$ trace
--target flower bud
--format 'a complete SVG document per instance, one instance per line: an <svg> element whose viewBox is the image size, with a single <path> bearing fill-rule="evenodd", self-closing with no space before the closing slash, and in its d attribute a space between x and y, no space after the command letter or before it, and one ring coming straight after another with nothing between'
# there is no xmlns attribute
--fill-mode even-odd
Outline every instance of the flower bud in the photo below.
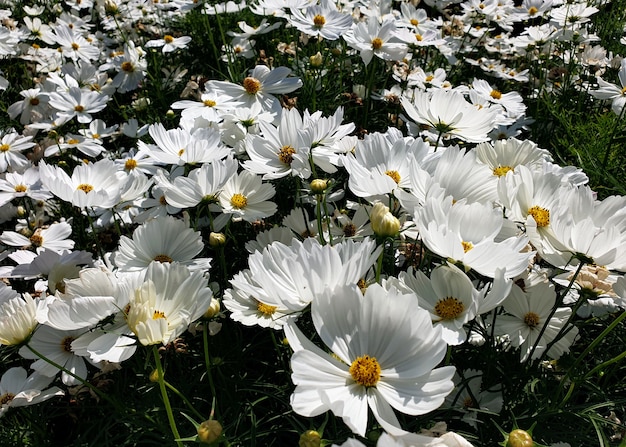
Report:
<svg viewBox="0 0 626 447"><path fill-rule="evenodd" d="M316 194L322 194L328 187L328 181L323 179L313 179L315 180L311 181L310 186L311 190Z"/></svg>
<svg viewBox="0 0 626 447"><path fill-rule="evenodd" d="M212 298L209 307L203 316L206 318L212 318L218 314L220 310L220 302L216 298Z"/></svg>
<svg viewBox="0 0 626 447"><path fill-rule="evenodd" d="M393 237L400 231L400 221L390 212L388 207L379 202L374 204L370 213L370 220L372 229L377 236L382 237Z"/></svg>
<svg viewBox="0 0 626 447"><path fill-rule="evenodd" d="M321 435L317 431L313 430L309 430L305 432L300 436L298 447L321 447Z"/></svg>
<svg viewBox="0 0 626 447"><path fill-rule="evenodd" d="M176 116L174 111L172 109L168 109L166 113L166 117L172 119L170 118L174 118Z"/></svg>
<svg viewBox="0 0 626 447"><path fill-rule="evenodd" d="M152 371L149 376L149 380L154 383L158 382L159 380L159 373L157 369L156 369Z"/></svg>
<svg viewBox="0 0 626 447"><path fill-rule="evenodd" d="M211 232L209 236L209 245L213 248L224 246L226 242L226 236L222 233Z"/></svg>
<svg viewBox="0 0 626 447"><path fill-rule="evenodd" d="M535 445L530 434L526 431L521 429L515 429L509 433L508 440L505 447L532 447Z"/></svg>
<svg viewBox="0 0 626 447"><path fill-rule="evenodd" d="M323 58L320 52L319 51L314 55L309 58L309 59L311 66L316 68L320 67L323 63Z"/></svg>
<svg viewBox="0 0 626 447"><path fill-rule="evenodd" d="M198 440L203 443L210 444L214 442L221 436L222 432L222 426L218 421L210 419L203 422L197 427Z"/></svg>

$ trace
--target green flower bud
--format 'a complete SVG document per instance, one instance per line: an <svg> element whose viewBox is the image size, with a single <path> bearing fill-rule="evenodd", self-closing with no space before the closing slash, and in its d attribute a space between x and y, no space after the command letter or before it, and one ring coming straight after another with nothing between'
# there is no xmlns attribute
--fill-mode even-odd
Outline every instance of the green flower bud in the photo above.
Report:
<svg viewBox="0 0 626 447"><path fill-rule="evenodd" d="M221 424L217 421L212 419L203 422L199 425L197 430L198 440L203 443L210 444L216 441L221 435L223 430Z"/></svg>
<svg viewBox="0 0 626 447"><path fill-rule="evenodd" d="M226 237L223 233L219 233L211 232L209 236L209 245L213 248L215 248L223 246L226 244Z"/></svg>
<svg viewBox="0 0 626 447"><path fill-rule="evenodd" d="M309 430L301 434L299 441L299 447L321 447L321 435L317 431L313 430Z"/></svg>
<svg viewBox="0 0 626 447"><path fill-rule="evenodd" d="M311 181L310 186L311 190L316 194L322 194L328 187L328 181L323 179L313 179L315 180Z"/></svg>
<svg viewBox="0 0 626 447"><path fill-rule="evenodd" d="M532 447L535 445L530 434L526 431L521 429L515 429L509 433L508 439L505 447Z"/></svg>

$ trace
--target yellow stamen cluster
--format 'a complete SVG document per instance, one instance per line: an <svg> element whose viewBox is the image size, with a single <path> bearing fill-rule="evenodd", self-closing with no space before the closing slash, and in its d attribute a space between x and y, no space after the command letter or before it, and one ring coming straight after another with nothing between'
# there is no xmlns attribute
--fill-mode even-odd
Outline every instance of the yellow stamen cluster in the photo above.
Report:
<svg viewBox="0 0 626 447"><path fill-rule="evenodd" d="M458 299L454 297L446 297L445 299L439 300L435 306L434 310L437 316L438 316L443 320L452 320L456 318L461 315L464 310L464 304Z"/></svg>
<svg viewBox="0 0 626 447"><path fill-rule="evenodd" d="M538 8L534 7L536 6L530 6L532 7L528 8L528 12L529 16L533 16L538 13Z"/></svg>
<svg viewBox="0 0 626 447"><path fill-rule="evenodd" d="M547 209L537 206L533 206L528 210L528 214L532 216L536 222L538 227L547 227L550 223L550 213Z"/></svg>
<svg viewBox="0 0 626 447"><path fill-rule="evenodd" d="M166 319L164 312L157 310L155 310L152 317L153 320L162 319Z"/></svg>
<svg viewBox="0 0 626 447"><path fill-rule="evenodd" d="M162 263L172 263L173 261L173 259L167 255L163 254L159 254L153 258L153 260Z"/></svg>
<svg viewBox="0 0 626 447"><path fill-rule="evenodd" d="M7 393L0 395L0 407L4 405L8 404L13 400L15 396L13 393L7 392Z"/></svg>
<svg viewBox="0 0 626 447"><path fill-rule="evenodd" d="M35 106L39 105L40 104L40 100L37 98L31 98L29 101L30 105Z"/></svg>
<svg viewBox="0 0 626 447"><path fill-rule="evenodd" d="M462 244L464 252L466 253L472 249L474 247L472 243L471 242L463 241L462 240Z"/></svg>
<svg viewBox="0 0 626 447"><path fill-rule="evenodd" d="M277 306L272 306L258 301L257 306L257 310L261 313L266 316L270 316L274 314L277 308Z"/></svg>
<svg viewBox="0 0 626 447"><path fill-rule="evenodd" d="M371 44L373 49L376 50L380 49L382 47L383 43L382 39L378 38L380 37L374 37L376 38L372 39Z"/></svg>
<svg viewBox="0 0 626 447"><path fill-rule="evenodd" d="M72 342L76 339L73 337L69 336L64 338L61 341L61 346L64 351L70 353L72 352L72 348L71 346Z"/></svg>
<svg viewBox="0 0 626 447"><path fill-rule="evenodd" d="M216 106L217 102L209 99L203 101L203 104L208 107L212 107Z"/></svg>
<svg viewBox="0 0 626 447"><path fill-rule="evenodd" d="M242 209L246 207L248 203L247 198L243 195L238 193L236 194L235 194L231 197L230 202L233 207L237 209Z"/></svg>
<svg viewBox="0 0 626 447"><path fill-rule="evenodd" d="M353 361L349 369L349 372L353 379L362 386L369 387L375 386L379 381L381 372L381 368L376 358L365 355L359 357Z"/></svg>
<svg viewBox="0 0 626 447"><path fill-rule="evenodd" d="M505 175L510 171L513 171L513 167L509 166L499 166L493 169L493 174L496 176L501 177Z"/></svg>
<svg viewBox="0 0 626 447"><path fill-rule="evenodd" d="M315 27L320 28L324 26L326 22L326 20L324 16L318 14L313 17L313 23Z"/></svg>
<svg viewBox="0 0 626 447"><path fill-rule="evenodd" d="M137 166L137 161L133 159L130 158L126 160L125 165L125 169L130 171L131 170L135 169Z"/></svg>
<svg viewBox="0 0 626 447"><path fill-rule="evenodd" d="M77 186L77 190L81 190L86 193L88 193L94 189L92 185L84 183Z"/></svg>
<svg viewBox="0 0 626 447"><path fill-rule="evenodd" d="M22 193L27 191L27 187L26 186L22 184L19 184L14 187L15 192Z"/></svg>
<svg viewBox="0 0 626 447"><path fill-rule="evenodd" d="M257 79L253 77L246 77L243 82L243 86L244 88L247 93L253 95L253 94L257 94L261 88L261 82Z"/></svg>
<svg viewBox="0 0 626 447"><path fill-rule="evenodd" d="M83 106L79 104L74 107L74 110L77 112L82 112L84 111L84 107Z"/></svg>
<svg viewBox="0 0 626 447"><path fill-rule="evenodd" d="M524 322L528 327L533 328L537 327L539 325L540 319L539 315L533 312L528 312L524 317Z"/></svg>
<svg viewBox="0 0 626 447"><path fill-rule="evenodd" d="M411 25L416 26L420 25L419 24L419 21L416 19L414 18L410 20Z"/></svg>
<svg viewBox="0 0 626 447"><path fill-rule="evenodd" d="M290 165L293 161L293 154L297 152L296 151L292 146L286 145L282 147L278 153L278 157L281 162L287 165Z"/></svg>
<svg viewBox="0 0 626 447"><path fill-rule="evenodd" d="M396 184L399 184L401 179L401 177L398 171L394 170L388 170L384 173L388 176L394 180Z"/></svg>
<svg viewBox="0 0 626 447"><path fill-rule="evenodd" d="M134 67L132 63L128 61L126 61L121 64L121 70L125 72L132 72L134 71Z"/></svg>
<svg viewBox="0 0 626 447"><path fill-rule="evenodd" d="M174 37L170 35L165 35L163 39L164 39L165 43L169 44L173 42L174 41Z"/></svg>
<svg viewBox="0 0 626 447"><path fill-rule="evenodd" d="M43 244L44 239L43 238L40 234L39 230L37 230L30 238L30 240L31 244L35 247L41 247Z"/></svg>
<svg viewBox="0 0 626 447"><path fill-rule="evenodd" d="M72 49L76 51L77 50L80 48L78 44L74 42L71 45Z"/></svg>
<svg viewBox="0 0 626 447"><path fill-rule="evenodd" d="M493 99L498 100L502 98L502 93L499 91L495 89L490 92L490 95Z"/></svg>

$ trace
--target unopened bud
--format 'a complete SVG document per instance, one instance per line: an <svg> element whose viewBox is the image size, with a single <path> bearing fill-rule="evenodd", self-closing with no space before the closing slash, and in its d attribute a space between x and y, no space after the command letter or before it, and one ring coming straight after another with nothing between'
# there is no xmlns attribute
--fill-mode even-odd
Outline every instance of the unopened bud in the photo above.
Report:
<svg viewBox="0 0 626 447"><path fill-rule="evenodd" d="M212 298L209 307L205 313L204 312L204 317L207 318L212 318L217 315L220 311L220 302L216 298Z"/></svg>
<svg viewBox="0 0 626 447"><path fill-rule="evenodd" d="M157 369L156 369L152 371L149 376L149 380L154 383L158 382L159 380L159 373Z"/></svg>
<svg viewBox="0 0 626 447"><path fill-rule="evenodd" d="M399 231L401 226L399 220L390 212L388 207L377 201L372 208L370 215L370 220L372 229L377 236L382 237L394 237Z"/></svg>
<svg viewBox="0 0 626 447"><path fill-rule="evenodd" d="M226 236L222 233L211 232L209 236L209 245L213 248L224 246L226 242Z"/></svg>
<svg viewBox="0 0 626 447"><path fill-rule="evenodd" d="M170 110L167 110L166 115L167 118L173 118L175 117L175 113L172 109L168 109Z"/></svg>
<svg viewBox="0 0 626 447"><path fill-rule="evenodd" d="M315 180L311 181L310 186L311 190L316 194L322 194L328 187L328 181L323 179L313 179Z"/></svg>
<svg viewBox="0 0 626 447"><path fill-rule="evenodd" d="M313 430L309 430L301 434L299 441L299 447L321 447L321 435L317 431Z"/></svg>
<svg viewBox="0 0 626 447"><path fill-rule="evenodd" d="M527 431L520 429L515 429L509 433L508 440L505 447L534 447L534 442L531 436Z"/></svg>
<svg viewBox="0 0 626 447"><path fill-rule="evenodd" d="M25 207L20 205L17 208L17 217L22 218L26 216L27 215L27 211Z"/></svg>
<svg viewBox="0 0 626 447"><path fill-rule="evenodd" d="M216 441L221 435L223 430L221 424L217 421L213 419L202 422L198 427L197 432L198 436L198 440L203 443L210 444Z"/></svg>
<svg viewBox="0 0 626 447"><path fill-rule="evenodd" d="M323 63L323 58L320 52L319 51L314 55L309 58L309 59L311 66L316 68L320 67Z"/></svg>

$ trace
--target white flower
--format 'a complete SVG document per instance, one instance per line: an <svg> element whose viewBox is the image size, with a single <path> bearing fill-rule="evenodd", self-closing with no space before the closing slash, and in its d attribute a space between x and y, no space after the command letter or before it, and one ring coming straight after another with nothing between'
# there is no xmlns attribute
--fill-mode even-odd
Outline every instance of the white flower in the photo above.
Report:
<svg viewBox="0 0 626 447"><path fill-rule="evenodd" d="M166 53L176 51L177 49L181 49L186 48L188 43L193 39L188 36L175 37L166 33L163 38L159 39L151 40L145 43L145 47L150 48L161 48L162 53Z"/></svg>
<svg viewBox="0 0 626 447"><path fill-rule="evenodd" d="M1 137L0 144L0 173L6 172L9 167L13 170L22 171L28 167L30 163L26 157L21 152L27 149L34 147L35 143L31 141L33 137L31 136L23 136L17 133L14 129L11 129L6 132L0 132Z"/></svg>
<svg viewBox="0 0 626 447"><path fill-rule="evenodd" d="M0 236L0 241L8 245L22 247L34 247L40 253L45 250L51 250L59 253L65 250L71 250L75 244L73 240L68 239L72 232L72 228L70 224L66 222L61 222L52 224L46 228L39 228L28 238L20 233L9 231L4 231Z"/></svg>
<svg viewBox="0 0 626 447"><path fill-rule="evenodd" d="M208 268L209 259L192 259L203 250L204 246L200 232L192 229L183 221L170 216L165 217L149 220L134 231L131 239L125 236L121 236L118 250L113 257L113 261L120 271L143 271L154 261L165 263L177 262L198 268Z"/></svg>
<svg viewBox="0 0 626 447"><path fill-rule="evenodd" d="M20 297L15 291L3 283L0 287L0 345L18 345L27 339L37 326L36 314L37 310L37 306L34 300L29 294L25 294Z"/></svg>
<svg viewBox="0 0 626 447"><path fill-rule="evenodd" d="M219 195L219 201L224 213L233 215L246 221L250 222L273 215L277 209L277 204L268 200L275 195L275 189L271 184L263 183L261 177L249 171L243 171L237 175L231 177L224 185Z"/></svg>
<svg viewBox="0 0 626 447"><path fill-rule="evenodd" d="M110 97L100 93L88 90L84 90L78 87L70 87L67 92L54 92L49 94L49 105L53 108L57 110L57 119L62 122L68 121L74 117L76 117L79 123L88 123L92 121L92 114L100 111L105 108Z"/></svg>
<svg viewBox="0 0 626 447"><path fill-rule="evenodd" d="M335 3L328 0L323 0L318 4L306 7L303 12L297 7L291 7L291 16L286 17L289 23L294 26L299 30L311 36L320 36L327 40L331 41L336 40L350 29L353 21L350 14L343 13L338 11Z"/></svg>
<svg viewBox="0 0 626 447"><path fill-rule="evenodd" d="M147 270L143 284L133 292L129 301L129 309L127 313L127 322L129 327L135 334L142 345L150 345L160 343L166 345L182 334L190 324L202 316L209 308L213 295L202 272L190 272L187 267L174 263L168 263L152 262Z"/></svg>
<svg viewBox="0 0 626 447"><path fill-rule="evenodd" d="M368 408L372 410L375 418L386 431L397 435L405 433L392 409L411 415L423 414L438 408L453 388L452 378L454 367L433 368L443 359L446 349L439 329L432 327L428 313L418 307L415 294L404 294L394 288L387 290L375 283L362 294L358 287L328 288L313 301L311 313L317 333L335 356L332 356L306 339L297 327L289 324L285 326L286 335L294 351L291 361L293 380L296 386L291 401L294 412L311 418L329 410L343 419L353 432L364 436L367 430Z"/></svg>
<svg viewBox="0 0 626 447"><path fill-rule="evenodd" d="M417 123L430 126L441 135L448 135L459 138L465 141L477 143L490 140L487 134L495 127L495 111L485 108L480 109L466 101L462 94L455 91L439 89L431 93L416 92L412 101L404 97L400 100L409 118Z"/></svg>
<svg viewBox="0 0 626 447"><path fill-rule="evenodd" d="M108 159L103 159L94 163L84 163L76 167L72 173L71 177L60 167L47 165L44 160L39 164L41 180L44 186L57 197L68 202L80 208L110 208L117 204L121 197L121 189L127 176L124 172L119 172L114 162Z"/></svg>
<svg viewBox="0 0 626 447"><path fill-rule="evenodd" d="M10 407L17 407L36 404L55 396L60 396L65 393L57 387L53 387L43 390L51 383L52 379L36 372L27 377L27 373L25 369L21 367L14 367L9 369L5 372L0 380L0 417L3 416Z"/></svg>

